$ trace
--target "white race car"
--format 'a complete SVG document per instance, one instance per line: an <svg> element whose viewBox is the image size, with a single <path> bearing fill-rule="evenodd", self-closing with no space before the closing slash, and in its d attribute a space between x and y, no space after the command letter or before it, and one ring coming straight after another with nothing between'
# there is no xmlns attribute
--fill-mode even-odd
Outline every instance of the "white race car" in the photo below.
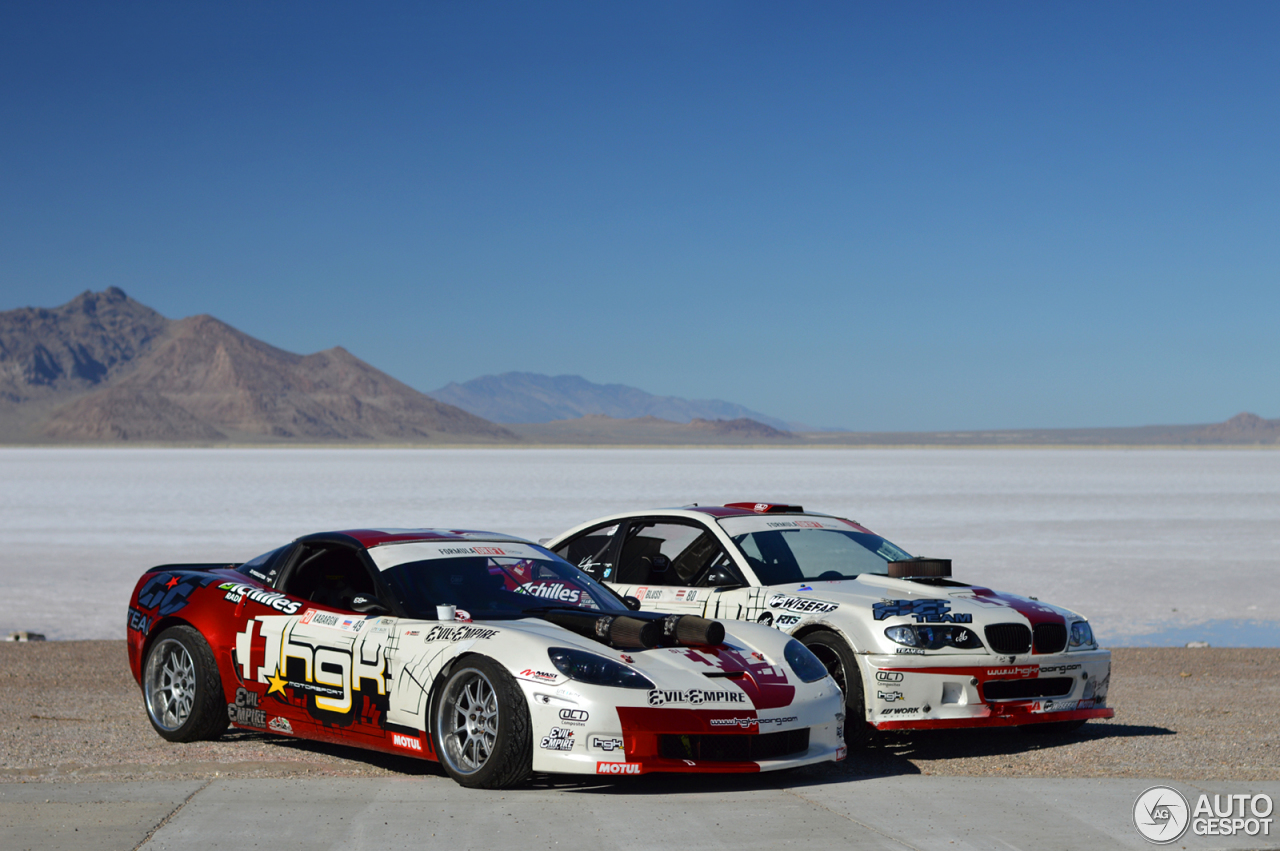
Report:
<svg viewBox="0 0 1280 851"><path fill-rule="evenodd" d="M601 518L579 526L547 542L547 547L620 593L637 598L650 611L758 622L800 639L825 665L845 693L848 743L860 743L872 730L1021 726L1040 732L1068 732L1092 719L1115 716L1106 703L1110 673L1110 652L1099 647L1085 618L1065 608L952 580L950 560L916 558L855 522L782 504L733 503L723 506L638 511Z"/></svg>
<svg viewBox="0 0 1280 851"><path fill-rule="evenodd" d="M527 541L491 533L450 530L355 530L311 535L242 564L164 565L143 573L130 600L128 642L131 670L142 688L147 715L158 734L174 742L216 738L229 724L278 734L335 742L439 761L464 786L503 788L523 782L533 771L627 776L653 772L757 772L843 759L843 699L827 670L800 642L757 624L734 624L642 612L552 553Z"/></svg>

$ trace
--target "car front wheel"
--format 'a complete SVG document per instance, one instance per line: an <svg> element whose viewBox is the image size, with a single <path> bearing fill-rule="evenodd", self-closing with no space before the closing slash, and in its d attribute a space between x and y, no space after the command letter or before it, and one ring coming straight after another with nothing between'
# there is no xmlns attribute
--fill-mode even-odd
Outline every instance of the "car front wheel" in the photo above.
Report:
<svg viewBox="0 0 1280 851"><path fill-rule="evenodd" d="M143 695L149 719L158 734L169 741L184 742L216 739L227 728L229 721L220 677L211 649L201 634L192 627L182 625L167 629L156 638L149 649L143 667Z"/></svg>
<svg viewBox="0 0 1280 851"><path fill-rule="evenodd" d="M804 636L799 640L822 662L845 696L845 740L848 747L862 746L869 739L872 728L866 721L866 712L861 673L855 656L845 640L832 632L818 631Z"/></svg>
<svg viewBox="0 0 1280 851"><path fill-rule="evenodd" d="M458 661L442 687L435 705L433 728L436 751L445 770L456 782L467 787L498 789L519 785L531 775L532 743L530 715L525 696L512 676L494 661L482 656L468 656Z"/></svg>

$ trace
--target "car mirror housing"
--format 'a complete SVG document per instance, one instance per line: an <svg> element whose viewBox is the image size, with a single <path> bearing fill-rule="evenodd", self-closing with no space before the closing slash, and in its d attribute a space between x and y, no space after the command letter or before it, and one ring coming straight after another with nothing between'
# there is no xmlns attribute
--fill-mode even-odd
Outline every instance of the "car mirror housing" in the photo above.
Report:
<svg viewBox="0 0 1280 851"><path fill-rule="evenodd" d="M625 596L621 599L628 610L637 611L641 609L642 605L640 600L633 596Z"/></svg>
<svg viewBox="0 0 1280 851"><path fill-rule="evenodd" d="M363 614L382 615L386 615L390 614L390 609L381 603L378 599L365 595L357 595L352 599L351 606L351 610Z"/></svg>

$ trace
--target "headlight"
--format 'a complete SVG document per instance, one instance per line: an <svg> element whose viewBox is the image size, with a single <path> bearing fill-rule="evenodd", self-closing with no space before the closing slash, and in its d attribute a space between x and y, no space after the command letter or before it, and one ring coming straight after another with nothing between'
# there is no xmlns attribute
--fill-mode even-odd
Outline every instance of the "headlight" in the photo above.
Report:
<svg viewBox="0 0 1280 851"><path fill-rule="evenodd" d="M1072 624L1070 636L1070 647L1091 646L1096 643L1093 636L1091 628L1088 622L1084 621L1077 621Z"/></svg>
<svg viewBox="0 0 1280 851"><path fill-rule="evenodd" d="M654 689L654 685L649 679L635 670L611 659L584 651L566 648L549 648L548 654L552 663L563 674L574 680L594 685L644 689Z"/></svg>
<svg viewBox="0 0 1280 851"><path fill-rule="evenodd" d="M828 676L828 671L819 659L798 640L792 639L786 645L784 649L784 659L794 672L803 682L811 683Z"/></svg>
<svg viewBox="0 0 1280 851"><path fill-rule="evenodd" d="M963 626L902 625L885 628L885 635L896 643L911 647L927 649L938 649L949 646L964 649L979 649L983 647L982 642L971 628Z"/></svg>

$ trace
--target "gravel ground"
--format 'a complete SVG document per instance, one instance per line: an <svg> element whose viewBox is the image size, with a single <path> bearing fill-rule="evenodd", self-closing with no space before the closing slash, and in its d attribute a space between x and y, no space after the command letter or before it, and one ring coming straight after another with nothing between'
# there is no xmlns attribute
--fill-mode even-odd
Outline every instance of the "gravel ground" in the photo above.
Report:
<svg viewBox="0 0 1280 851"><path fill-rule="evenodd" d="M1094 721L1063 739L1029 735L1014 730L929 732L883 735L841 764L805 769L810 774L1071 777L1155 777L1185 780L1280 780L1280 649L1116 648L1109 699L1118 716L1111 721ZM0 782L172 779L238 777L442 775L434 764L361 750L233 730L214 743L171 744L156 736L146 719L139 691L129 674L124 641L0 643Z"/></svg>

